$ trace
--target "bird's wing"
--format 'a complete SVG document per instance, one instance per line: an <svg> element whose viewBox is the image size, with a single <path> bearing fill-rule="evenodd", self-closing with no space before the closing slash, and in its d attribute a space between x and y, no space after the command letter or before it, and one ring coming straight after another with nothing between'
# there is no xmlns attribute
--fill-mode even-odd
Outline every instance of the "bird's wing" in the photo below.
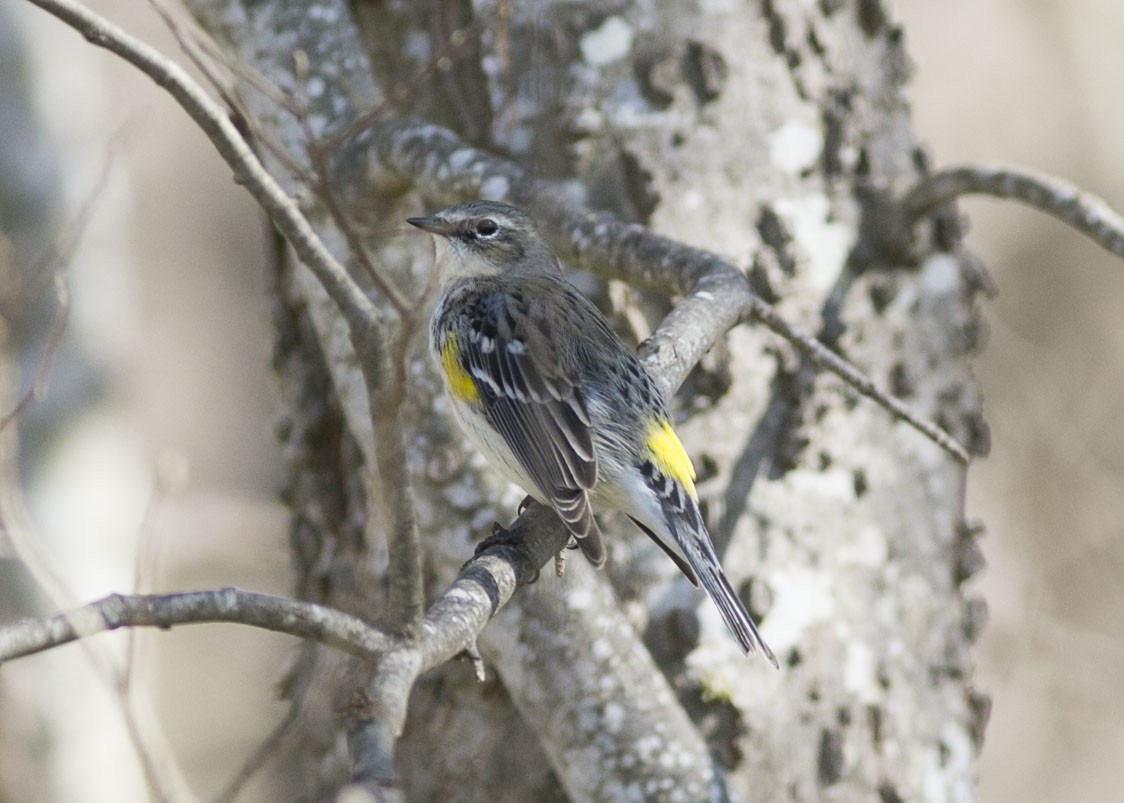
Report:
<svg viewBox="0 0 1124 803"><path fill-rule="evenodd" d="M564 330L571 325L567 316L556 317L551 325L528 309L534 303L528 294L507 288L481 294L465 311L464 326L458 327L458 356L476 388L486 419L503 438L540 494L556 511L596 565L604 560L597 528L587 494L597 481L598 471L587 404L574 372L567 370L556 345L557 338L575 334Z"/></svg>

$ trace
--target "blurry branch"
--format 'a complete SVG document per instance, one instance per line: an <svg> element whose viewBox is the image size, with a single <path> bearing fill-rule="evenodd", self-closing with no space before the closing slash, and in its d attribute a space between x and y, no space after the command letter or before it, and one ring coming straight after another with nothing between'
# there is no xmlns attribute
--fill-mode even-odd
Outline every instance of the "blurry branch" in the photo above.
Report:
<svg viewBox="0 0 1124 803"><path fill-rule="evenodd" d="M1099 197L1081 190L1065 180L1023 168L971 165L943 169L923 178L902 198L900 203L904 224L909 228L931 213L965 195L983 195L1018 201L1054 217L1083 234L1114 255L1124 258L1124 219Z"/></svg>
<svg viewBox="0 0 1124 803"><path fill-rule="evenodd" d="M53 284L55 299L55 307L46 341L29 388L12 410L0 418L0 432L24 413L28 407L41 399L46 392L50 369L66 328L71 298L63 269L69 264L93 214L95 204L104 192L116 151L122 137L119 132L114 138L106 157L102 161L97 176L88 194L54 245L39 257L22 275L31 278L31 284L23 284L18 292L22 299L15 299L28 306L32 296L36 295L41 287L36 280L40 277L50 276Z"/></svg>
<svg viewBox="0 0 1124 803"><path fill-rule="evenodd" d="M47 337L29 389L10 412L0 419L0 437L6 438L2 450L13 447L18 436L15 431L3 431L46 394L49 375L66 328L70 306L70 297L65 272L103 194L116 156L127 137L119 130L112 137L93 184L77 210L66 224L54 245L39 256L23 274L28 279L18 290L17 299L26 305L41 291L44 277L54 285L55 305ZM131 672L135 656L135 643L130 639L125 666L116 665L105 652L88 645L85 650L97 675L106 683L120 708L124 723L153 800L184 802L197 801L162 731L152 720L147 707L137 707L131 684ZM61 606L69 596L63 581L54 573L51 560L44 554L42 542L29 527L18 481L5 470L0 481L5 486L0 495L0 522L15 554L42 591Z"/></svg>
<svg viewBox="0 0 1124 803"><path fill-rule="evenodd" d="M53 278L55 301L55 307L47 339L36 367L35 374L28 389L13 408L0 419L0 431L4 430L7 426L22 415L33 404L42 398L46 392L50 369L66 328L70 304L70 295L64 274L61 269L55 269Z"/></svg>

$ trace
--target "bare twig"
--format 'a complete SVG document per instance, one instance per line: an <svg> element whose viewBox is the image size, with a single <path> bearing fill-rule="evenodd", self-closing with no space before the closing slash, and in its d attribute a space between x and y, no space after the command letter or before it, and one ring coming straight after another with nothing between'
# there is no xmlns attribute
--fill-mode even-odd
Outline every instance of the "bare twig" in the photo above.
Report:
<svg viewBox="0 0 1124 803"><path fill-rule="evenodd" d="M397 331L391 333L386 325L351 326L352 342L358 354L367 392L375 446L374 454L381 491L374 496L382 504L392 571L388 572L389 588L389 620L396 623L404 635L418 626L424 613L424 592L422 576L422 553L416 515L415 497L407 469L408 463L400 414L406 395L406 365L408 346L418 325L418 304L407 298L387 275L373 263L356 228L340 203L330 175L329 154L316 141L307 111L306 86L309 60L302 50L294 54L295 91L293 105L313 170L313 187L347 245L348 251L394 310L398 319Z"/></svg>
<svg viewBox="0 0 1124 803"><path fill-rule="evenodd" d="M516 588L538 577L538 570L567 542L569 535L550 509L531 503L512 528L512 539L486 548L464 566L455 582L431 607L414 638L404 639L382 632L355 617L321 605L230 588L165 595L113 595L70 612L0 627L0 663L56 647L100 632L125 627L153 626L167 629L178 625L209 622L228 622L249 625L310 639L368 660L378 659L379 668L368 687L375 696L367 712L357 712L362 726L353 730L353 751L367 775L355 780L378 785L393 777L393 746L403 727L409 691L420 674L475 646L476 638L485 625L509 601Z"/></svg>
<svg viewBox="0 0 1124 803"><path fill-rule="evenodd" d="M122 135L119 131L113 138L113 144L100 165L98 174L88 194L55 245L39 258L37 263L25 274L32 277L50 276L54 287L55 307L47 339L37 365L35 374L29 388L13 409L0 419L0 432L23 413L27 408L42 398L46 392L50 369L66 328L70 305L69 289L63 269L70 261L86 229L93 212L94 205L104 191Z"/></svg>
<svg viewBox="0 0 1124 803"><path fill-rule="evenodd" d="M326 150L334 150L343 146L360 135L391 110L393 103L407 98L426 78L452 63L452 59L470 37L477 35L493 23L506 21L511 12L509 1L495 2L491 10L475 17L472 23L450 35L423 68L408 81L396 87L392 97L368 109L344 126L321 140L320 146Z"/></svg>
<svg viewBox="0 0 1124 803"><path fill-rule="evenodd" d="M1106 250L1119 257L1124 257L1124 218L1099 197L1081 190L1065 180L1024 168L977 165L944 168L922 179L900 200L906 223L912 225L927 215L963 196L973 194L1015 200L1054 217L1085 235Z"/></svg>
<svg viewBox="0 0 1124 803"><path fill-rule="evenodd" d="M412 632L420 623L424 609L424 591L422 577L422 553L418 528L414 492L407 469L408 459L404 440L405 434L399 413L407 393L405 350L408 342L406 330L400 328L396 335L390 335L383 326L372 325L360 330L351 328L351 341L358 356L367 391L368 411L372 425L375 448L374 458L382 486L379 498L385 519L390 563L388 598L391 616L404 634Z"/></svg>
<svg viewBox="0 0 1124 803"><path fill-rule="evenodd" d="M312 603L227 588L217 590L147 595L112 595L72 611L43 618L23 620L0 628L0 663L62 645L97 633L124 627L157 627L165 629L178 625L211 622L240 623L311 639L362 657L370 657L395 647L396 640L355 617Z"/></svg>
<svg viewBox="0 0 1124 803"><path fill-rule="evenodd" d="M965 463L969 462L970 456L964 446L934 423L914 416L905 404L895 397L879 389L871 379L834 352L821 346L817 348L809 348L808 344L818 342L784 320L772 306L756 297L745 311L745 319L760 321L792 343L817 366L832 372L863 394L875 399L896 418L907 422L946 451Z"/></svg>
<svg viewBox="0 0 1124 803"><path fill-rule="evenodd" d="M308 56L300 49L293 54L295 87L293 103L296 118L304 134L314 179L310 186L324 205L340 233L344 236L350 255L363 269L381 295L388 301L400 320L410 323L404 328L411 328L416 306L399 289L388 275L375 266L355 227L343 209L333 184L329 162L331 152L318 144L309 118L307 102Z"/></svg>
<svg viewBox="0 0 1124 803"><path fill-rule="evenodd" d="M28 389L13 408L0 419L0 432L17 419L33 404L42 399L46 392L50 369L66 328L70 304L69 290L63 272L59 270L54 273L55 307L47 339L37 364L35 374Z"/></svg>

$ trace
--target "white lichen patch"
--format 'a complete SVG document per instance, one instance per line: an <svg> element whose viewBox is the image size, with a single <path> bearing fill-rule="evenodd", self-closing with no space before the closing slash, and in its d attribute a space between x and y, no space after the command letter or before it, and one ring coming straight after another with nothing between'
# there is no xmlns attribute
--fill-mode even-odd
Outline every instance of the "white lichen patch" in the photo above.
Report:
<svg viewBox="0 0 1124 803"><path fill-rule="evenodd" d="M308 18L322 21L333 25L339 21L340 13L340 8L335 4L328 4L314 3L309 5L305 8L304 12Z"/></svg>
<svg viewBox="0 0 1124 803"><path fill-rule="evenodd" d="M580 47L583 59L588 65L596 67L604 66L627 56L631 48L634 34L632 27L619 16L608 17L600 27L583 35L580 41Z"/></svg>
<svg viewBox="0 0 1124 803"><path fill-rule="evenodd" d="M813 497L824 500L831 500L849 504L854 501L854 481L850 472L842 468L832 468L825 470L801 469L790 470L786 479L793 495L798 498L808 499Z"/></svg>
<svg viewBox="0 0 1124 803"><path fill-rule="evenodd" d="M606 731L610 733L618 733L624 722L625 714L624 708L618 704L611 702L605 705L603 716L603 725Z"/></svg>
<svg viewBox="0 0 1124 803"><path fill-rule="evenodd" d="M600 662L608 661L613 656L615 651L612 642L606 638L598 638L593 642L591 650L594 659Z"/></svg>
<svg viewBox="0 0 1124 803"><path fill-rule="evenodd" d="M305 90L309 98L318 98L322 96L326 89L326 84L323 78L319 76L310 76L305 86Z"/></svg>
<svg viewBox="0 0 1124 803"><path fill-rule="evenodd" d="M790 120L769 135L768 143L771 164L789 175L797 176L813 167L823 148L822 132L817 128L798 120Z"/></svg>
<svg viewBox="0 0 1124 803"><path fill-rule="evenodd" d="M450 171L454 174L465 172L477 157L477 151L471 148L466 147L464 148L459 148L449 155L447 162Z"/></svg>
<svg viewBox="0 0 1124 803"><path fill-rule="evenodd" d="M591 592L587 589L579 587L573 587L565 597L566 603L571 610L578 611L588 609L594 600Z"/></svg>
<svg viewBox="0 0 1124 803"><path fill-rule="evenodd" d="M778 673L774 673L765 661L755 656L748 657L743 655L732 638L726 636L724 640L705 640L687 658L688 670L699 680L705 700L727 700L742 710L750 710L761 703L772 693L773 685L783 677Z"/></svg>
<svg viewBox="0 0 1124 803"><path fill-rule="evenodd" d="M875 657L871 649L864 643L852 640L847 643L842 679L844 688L865 704L874 704L880 699L880 695Z"/></svg>
<svg viewBox="0 0 1124 803"><path fill-rule="evenodd" d="M884 565L886 561L888 552L888 545L886 537L881 527L874 523L870 523L858 529L855 533L853 538L840 545L838 554L843 562L865 567L874 568Z"/></svg>
<svg viewBox="0 0 1124 803"><path fill-rule="evenodd" d="M789 223L798 247L807 257L807 267L805 274L809 289L827 290L835 281L846 258L850 244L850 233L847 227L830 219L830 209L827 197L821 193L814 193L802 197L778 200L775 206L777 213Z"/></svg>
<svg viewBox="0 0 1124 803"><path fill-rule="evenodd" d="M959 291L961 283L959 266L956 259L949 254L938 253L925 260L920 271L921 284L930 295L949 296Z"/></svg>
<svg viewBox="0 0 1124 803"><path fill-rule="evenodd" d="M837 607L830 573L821 570L795 566L787 570L775 573L770 577L775 598L768 617L761 628L763 637L778 654L807 641L806 631L813 625L832 621L836 618Z"/></svg>

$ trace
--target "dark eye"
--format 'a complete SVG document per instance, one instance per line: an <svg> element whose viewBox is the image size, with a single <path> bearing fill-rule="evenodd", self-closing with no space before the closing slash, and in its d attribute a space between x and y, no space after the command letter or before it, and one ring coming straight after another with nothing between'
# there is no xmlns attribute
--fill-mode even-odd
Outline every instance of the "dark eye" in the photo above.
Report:
<svg viewBox="0 0 1124 803"><path fill-rule="evenodd" d="M475 230L477 235L481 237L488 238L492 237L498 232L499 228L498 224L492 218L483 218L476 222Z"/></svg>

